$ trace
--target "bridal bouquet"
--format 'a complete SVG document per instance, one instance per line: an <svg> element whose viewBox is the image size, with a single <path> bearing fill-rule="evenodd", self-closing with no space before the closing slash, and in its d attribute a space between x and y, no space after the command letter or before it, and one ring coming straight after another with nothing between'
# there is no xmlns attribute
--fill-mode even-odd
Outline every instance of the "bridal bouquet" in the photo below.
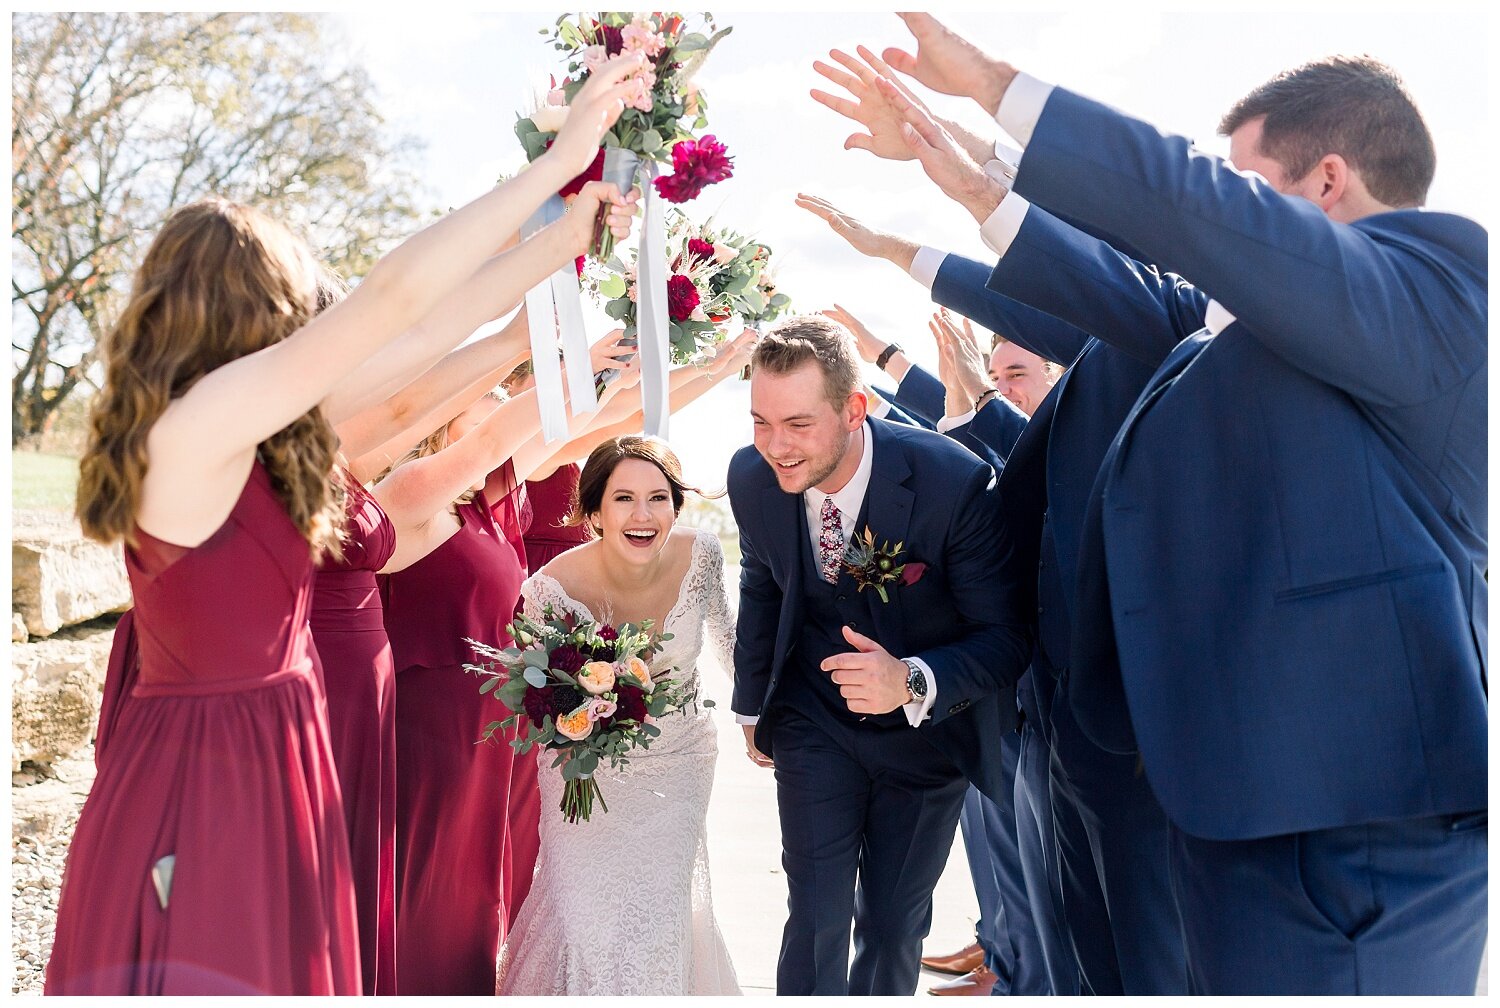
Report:
<svg viewBox="0 0 1500 1008"><path fill-rule="evenodd" d="M482 739L490 742L497 731L527 722L526 733L510 742L519 754L538 746L558 751L551 766L560 767L565 784L560 810L570 823L589 819L596 799L605 812L609 811L593 775L606 757L612 769L624 766L632 749L646 749L660 733L653 720L683 710L696 701L696 691L666 678L653 678L647 662L672 635L651 634L650 622L615 626L576 619L571 614L555 615L551 606L545 606L541 623L519 614L507 628L516 645L501 649L469 639L472 649L486 661L464 667L484 678L479 691L494 696L513 713L486 726Z"/></svg>
<svg viewBox="0 0 1500 1008"><path fill-rule="evenodd" d="M675 209L668 214L666 248L670 269L667 285L670 357L676 365L701 361L727 336L723 325L736 315L747 324L770 321L787 310L791 299L777 290L769 265L771 248L731 230L714 228L712 221L700 226ZM603 305L606 315L624 324L626 338L635 335L639 252L635 252L628 266L616 256L585 271L584 285Z"/></svg>
<svg viewBox="0 0 1500 1008"><path fill-rule="evenodd" d="M604 145L592 165L559 192L563 197L575 193L588 181L613 180L625 191L633 184L636 168L644 160L655 161L672 172L653 179L654 192L669 203L683 203L696 197L707 186L732 176L732 160L713 134L694 135L707 126L707 101L692 80L711 50L731 29L718 30L709 14L701 14L701 24L692 25L678 12L632 13L608 12L595 15L562 15L551 29L541 29L566 56L566 76L559 84L556 80L534 112L519 119L514 128L529 161L534 161L551 145L567 116L569 103L592 71L618 53L640 51L647 57L646 64L629 79L634 85L622 115L604 138ZM600 259L609 256L614 241L606 228L594 252Z"/></svg>

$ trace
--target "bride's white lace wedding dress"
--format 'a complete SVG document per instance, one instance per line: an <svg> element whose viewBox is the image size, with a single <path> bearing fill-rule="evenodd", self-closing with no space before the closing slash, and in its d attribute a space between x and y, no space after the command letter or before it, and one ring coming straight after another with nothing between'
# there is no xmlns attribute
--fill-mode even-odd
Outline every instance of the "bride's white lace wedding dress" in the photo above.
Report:
<svg viewBox="0 0 1500 1008"><path fill-rule="evenodd" d="M541 844L535 879L500 955L496 993L504 995L721 995L742 993L713 913L705 831L717 749L715 728L705 707L657 720L661 733L646 750L636 750L619 772L602 765L595 775L609 811L595 807L591 820L568 824L558 810L564 784L548 750L538 752L541 801ZM716 536L695 529L690 562L675 605L657 631L674 635L651 664L653 673L675 668L674 678L697 684L697 661L707 638L727 671L732 669L734 623L725 593L722 552ZM555 579L541 571L526 581L521 591L527 615L539 618L545 605L592 620L601 619L571 597Z"/></svg>

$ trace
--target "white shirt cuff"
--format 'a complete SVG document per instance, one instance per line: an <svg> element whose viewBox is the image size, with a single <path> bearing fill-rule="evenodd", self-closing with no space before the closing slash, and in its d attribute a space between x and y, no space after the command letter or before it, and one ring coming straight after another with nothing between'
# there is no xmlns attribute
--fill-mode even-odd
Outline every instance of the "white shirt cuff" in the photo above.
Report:
<svg viewBox="0 0 1500 1008"><path fill-rule="evenodd" d="M1001 258L1005 255L1020 229L1030 205L1028 201L1013 192L1009 192L1003 198L995 210L984 222L980 230L982 239L987 246Z"/></svg>
<svg viewBox="0 0 1500 1008"><path fill-rule="evenodd" d="M1030 142L1031 136L1054 86L1022 72L1018 72L1007 89L996 114L996 121L1001 128L1024 147Z"/></svg>
<svg viewBox="0 0 1500 1008"><path fill-rule="evenodd" d="M908 660L917 665L924 675L927 686L926 696L902 706L911 727L917 727L928 718L931 709L936 700L936 680L929 665L920 658L913 657Z"/></svg>
<svg viewBox="0 0 1500 1008"><path fill-rule="evenodd" d="M891 404L882 398L875 401L874 405L869 408L869 414L881 419L885 419L891 411Z"/></svg>
<svg viewBox="0 0 1500 1008"><path fill-rule="evenodd" d="M937 432L945 434L953 430L972 422L976 415L973 409L960 416L946 416L937 422L936 427Z"/></svg>
<svg viewBox="0 0 1500 1008"><path fill-rule="evenodd" d="M928 246L921 246L915 254L908 270L911 277L929 290L934 286L937 274L948 253Z"/></svg>
<svg viewBox="0 0 1500 1008"><path fill-rule="evenodd" d="M736 723L740 725L754 725L758 723L759 717L735 714Z"/></svg>

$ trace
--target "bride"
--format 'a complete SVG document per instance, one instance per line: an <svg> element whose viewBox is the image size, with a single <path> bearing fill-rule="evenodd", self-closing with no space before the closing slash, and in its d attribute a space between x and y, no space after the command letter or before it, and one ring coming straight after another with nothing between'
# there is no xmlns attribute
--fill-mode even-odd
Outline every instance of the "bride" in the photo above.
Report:
<svg viewBox="0 0 1500 1008"><path fill-rule="evenodd" d="M648 749L636 749L619 772L601 766L595 775L610 810L570 825L558 810L564 783L545 750L540 751L541 847L534 881L499 957L498 995L720 995L741 993L712 909L705 829L717 749L715 729L705 709L691 707L656 721L661 733ZM716 535L675 525L686 490L677 456L659 439L631 436L609 439L592 452L580 475L572 524L585 524L598 538L558 556L523 584L525 614L540 620L544 606L599 622L651 622L655 632L673 634L651 664L653 671L696 686L697 660L707 638L727 671L731 670L735 628L725 592L722 551Z"/></svg>

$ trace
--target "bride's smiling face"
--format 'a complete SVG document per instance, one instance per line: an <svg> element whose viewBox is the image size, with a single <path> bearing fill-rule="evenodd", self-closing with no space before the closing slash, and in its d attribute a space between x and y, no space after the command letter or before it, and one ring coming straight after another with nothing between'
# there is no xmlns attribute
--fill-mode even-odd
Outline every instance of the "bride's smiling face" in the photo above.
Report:
<svg viewBox="0 0 1500 1008"><path fill-rule="evenodd" d="M672 491L667 476L654 464L637 458L624 458L616 465L607 482L599 511L589 516L607 551L628 563L648 564L660 556L676 519Z"/></svg>

